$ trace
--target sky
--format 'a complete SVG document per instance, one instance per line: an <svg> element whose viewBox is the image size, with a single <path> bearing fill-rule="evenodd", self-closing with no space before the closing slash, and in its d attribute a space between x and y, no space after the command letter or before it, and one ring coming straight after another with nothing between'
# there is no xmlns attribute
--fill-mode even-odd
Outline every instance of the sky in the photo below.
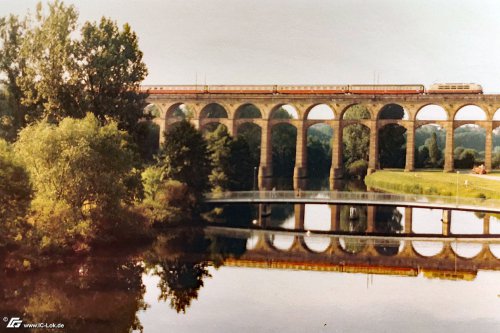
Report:
<svg viewBox="0 0 500 333"><path fill-rule="evenodd" d="M66 4L75 4L80 14L80 22L99 19L103 15L112 18L120 24L128 22L137 33L149 72L144 84L297 84L415 83L427 85L439 82L474 82L482 84L485 92L500 92L500 0L236 0L65 0ZM37 0L0 0L0 15L15 14L24 15L28 9L34 11Z"/></svg>

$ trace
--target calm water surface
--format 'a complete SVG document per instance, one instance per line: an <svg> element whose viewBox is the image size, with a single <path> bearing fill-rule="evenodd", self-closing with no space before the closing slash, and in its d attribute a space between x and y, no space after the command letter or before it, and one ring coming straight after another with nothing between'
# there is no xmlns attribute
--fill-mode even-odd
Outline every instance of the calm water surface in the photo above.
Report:
<svg viewBox="0 0 500 333"><path fill-rule="evenodd" d="M220 221L223 226L171 230L152 245L141 249L123 249L103 250L90 257L77 259L70 263L54 266L41 272L0 276L0 318L18 316L25 322L45 322L64 323L67 332L340 332L500 332L500 222L496 217L478 213L392 207L313 205L227 206ZM0 332L5 326L0 321Z"/></svg>

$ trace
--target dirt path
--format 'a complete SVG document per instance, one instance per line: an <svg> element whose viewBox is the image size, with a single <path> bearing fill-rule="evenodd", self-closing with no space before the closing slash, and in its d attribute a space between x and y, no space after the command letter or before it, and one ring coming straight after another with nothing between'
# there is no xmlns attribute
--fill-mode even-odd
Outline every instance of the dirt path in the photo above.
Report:
<svg viewBox="0 0 500 333"><path fill-rule="evenodd" d="M481 178L486 179L488 179L496 181L500 181L500 176L492 175L482 175L474 174L470 174L470 175Z"/></svg>

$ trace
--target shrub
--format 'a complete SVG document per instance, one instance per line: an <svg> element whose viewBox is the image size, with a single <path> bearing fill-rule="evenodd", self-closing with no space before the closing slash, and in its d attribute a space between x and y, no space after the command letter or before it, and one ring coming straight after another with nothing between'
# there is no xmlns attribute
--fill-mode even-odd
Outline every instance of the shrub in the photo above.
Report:
<svg viewBox="0 0 500 333"><path fill-rule="evenodd" d="M29 208L31 197L31 187L27 173L24 167L20 162L16 160L9 144L0 138L0 245L10 241L20 233L20 227Z"/></svg>
<svg viewBox="0 0 500 333"><path fill-rule="evenodd" d="M355 177L364 178L366 175L368 167L366 160L362 159L360 159L350 164L347 169L347 174L352 177Z"/></svg>
<svg viewBox="0 0 500 333"><path fill-rule="evenodd" d="M15 145L15 151L25 164L34 187L36 200L33 205L36 223L41 239L50 239L42 243L43 248L74 246L79 243L86 244L99 235L105 237L115 228L116 220L115 216L121 209L122 200L130 198L126 183L130 177L134 153L128 147L126 132L119 131L115 122L102 127L94 115L88 114L84 119L65 119L57 126L44 121L27 127L20 132L18 140Z"/></svg>
<svg viewBox="0 0 500 333"><path fill-rule="evenodd" d="M147 196L143 203L145 214L153 224L163 224L181 222L182 220L190 218L194 210L196 202L196 198L188 186L188 185L175 180L170 180L166 181L162 181L156 188L153 196Z"/></svg>

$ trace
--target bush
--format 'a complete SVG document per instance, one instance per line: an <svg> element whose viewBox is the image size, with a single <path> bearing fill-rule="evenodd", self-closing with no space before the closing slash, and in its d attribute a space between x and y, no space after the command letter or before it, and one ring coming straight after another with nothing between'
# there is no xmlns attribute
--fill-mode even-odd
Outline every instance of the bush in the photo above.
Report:
<svg viewBox="0 0 500 333"><path fill-rule="evenodd" d="M36 223L40 237L50 240L42 242L42 248L75 246L80 243L87 244L98 236L107 237L116 227L116 216L120 211L123 200L131 198L126 184L130 179L134 155L128 146L126 133L117 129L116 123L100 126L98 120L91 113L83 119L65 119L57 126L44 121L21 130L15 146L15 151L25 164L34 187L36 200L33 206Z"/></svg>
<svg viewBox="0 0 500 333"><path fill-rule="evenodd" d="M347 174L352 177L355 177L364 178L366 175L368 167L368 163L364 159L360 159L350 164L347 169Z"/></svg>
<svg viewBox="0 0 500 333"><path fill-rule="evenodd" d="M20 233L20 227L23 223L29 207L31 199L31 187L27 173L24 167L20 162L16 160L9 144L0 138L0 246L11 240Z"/></svg>
<svg viewBox="0 0 500 333"><path fill-rule="evenodd" d="M172 180L162 181L156 188L153 195L146 196L146 197L142 205L146 215L150 222L156 224L164 224L181 222L182 220L190 218L195 208L196 198L187 185L178 181Z"/></svg>

